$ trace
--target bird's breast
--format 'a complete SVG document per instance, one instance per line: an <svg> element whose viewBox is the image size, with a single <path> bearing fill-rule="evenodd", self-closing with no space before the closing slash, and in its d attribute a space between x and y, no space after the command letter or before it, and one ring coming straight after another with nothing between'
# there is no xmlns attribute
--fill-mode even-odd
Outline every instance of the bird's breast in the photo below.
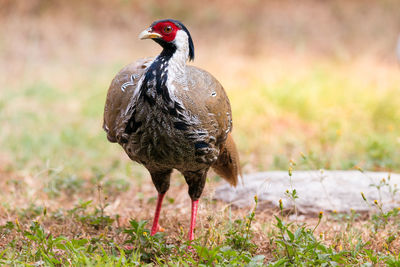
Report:
<svg viewBox="0 0 400 267"><path fill-rule="evenodd" d="M146 165L155 165L155 166L181 169L198 167L198 165L204 164L208 165L215 161L219 153L213 131L207 130L199 120L198 116L185 108L179 101L167 104L161 100L157 99L153 102L139 99L135 109L127 123L125 130L125 134L129 136L128 141L122 145L129 156L134 160Z"/></svg>

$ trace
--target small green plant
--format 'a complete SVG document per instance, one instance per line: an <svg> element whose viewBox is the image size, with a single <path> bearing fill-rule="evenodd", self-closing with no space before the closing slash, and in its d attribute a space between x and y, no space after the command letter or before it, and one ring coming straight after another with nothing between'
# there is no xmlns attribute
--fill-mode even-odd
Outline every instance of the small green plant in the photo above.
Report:
<svg viewBox="0 0 400 267"><path fill-rule="evenodd" d="M322 221L323 215L322 211L319 214L317 223L313 229L308 228L305 224L300 225L292 223L286 223L283 219L283 206L280 200L279 205L282 218L275 216L276 222L275 226L278 230L278 233L274 234L273 243L277 245L276 258L280 259L272 263L272 266L292 265L295 266L303 265L305 263L311 266L324 265L330 265L344 262L344 257L343 253L337 252L332 248L326 246L314 236L315 231Z"/></svg>
<svg viewBox="0 0 400 267"><path fill-rule="evenodd" d="M31 242L26 242L25 240L25 245L27 245L28 249L31 253L30 258L37 262L41 262L51 265L61 264L60 256L62 255L57 254L56 249L60 244L66 240L63 236L55 237L50 233L46 233L43 227L37 221L33 221L30 226L28 230L23 231L23 236Z"/></svg>
<svg viewBox="0 0 400 267"><path fill-rule="evenodd" d="M93 208L92 201L81 202L76 206L72 209L68 211L68 214L83 224L88 225L95 228L96 230L103 229L106 227L110 227L115 220L108 215L105 215L104 210L105 207L102 203L98 206ZM88 210L89 208L94 210L92 212Z"/></svg>
<svg viewBox="0 0 400 267"><path fill-rule="evenodd" d="M5 225L0 226L0 234L2 235L6 235L10 233L14 228L15 226L13 222L9 221L7 221Z"/></svg>
<svg viewBox="0 0 400 267"><path fill-rule="evenodd" d="M164 259L170 254L172 247L166 244L164 238L164 234L159 232L152 236L150 235L150 231L145 228L147 221L140 221L130 220L130 226L122 231L129 236L124 243L125 243L126 252L129 254L136 254L140 255L140 260L144 262L160 261L162 257Z"/></svg>
<svg viewBox="0 0 400 267"><path fill-rule="evenodd" d="M289 189L285 191L285 195L288 200L291 201L294 208L294 212L297 218L298 213L296 203L296 199L298 199L298 196L297 191L293 186L293 182L292 177L293 173L293 169L296 165L296 163L292 160L290 160L289 163L288 173L289 177L290 191ZM281 201L280 202L281 204Z"/></svg>
<svg viewBox="0 0 400 267"><path fill-rule="evenodd" d="M205 247L201 246L193 246L196 250L198 257L197 263L203 266L262 266L265 257L262 255L251 256L253 255L248 251L240 251L232 249L230 246L218 246L210 248Z"/></svg>
<svg viewBox="0 0 400 267"><path fill-rule="evenodd" d="M257 247L251 242L252 236L251 226L254 219L258 203L258 197L256 196L254 197L255 205L252 211L246 216L245 220L238 219L233 222L235 223L231 226L226 234L226 241L225 239L226 244L230 246L232 249L236 249L242 251L246 250L251 251L255 251L253 250Z"/></svg>
<svg viewBox="0 0 400 267"><path fill-rule="evenodd" d="M221 243L219 245L208 247L205 244L201 245L194 245L198 256L198 263L208 266L212 265L227 266L262 266L265 256L263 255L254 255L257 247L252 241L253 236L253 232L251 228L254 220L258 203L258 198L256 195L254 198L255 203L254 207L244 219L236 219L233 224L230 224L226 233L225 232L226 239Z"/></svg>
<svg viewBox="0 0 400 267"><path fill-rule="evenodd" d="M371 183L369 186L377 189L379 197L379 202L382 202L382 190L386 187L391 196L393 201L395 200L395 197L399 190L397 187L397 184L392 185L390 182L391 180L391 175L392 174L388 173L387 178L383 178L377 183ZM361 168L358 168L358 170L362 173L368 178L372 180L372 178L365 173Z"/></svg>

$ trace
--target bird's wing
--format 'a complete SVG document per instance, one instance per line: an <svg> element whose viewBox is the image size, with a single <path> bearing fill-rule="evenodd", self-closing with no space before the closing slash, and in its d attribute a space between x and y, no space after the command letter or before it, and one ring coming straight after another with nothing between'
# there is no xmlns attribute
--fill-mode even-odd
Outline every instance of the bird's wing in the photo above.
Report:
<svg viewBox="0 0 400 267"><path fill-rule="evenodd" d="M114 77L108 90L104 111L103 129L106 131L108 140L111 142L117 142L117 129L123 120L123 114L128 106L134 91L140 78L141 78L149 64L152 62L153 58L139 59L137 61L126 66Z"/></svg>
<svg viewBox="0 0 400 267"><path fill-rule="evenodd" d="M202 116L200 120L209 133L212 133L216 139L216 143L219 147L220 151L217 161L212 166L214 170L231 184L236 186L239 176L241 176L241 171L239 157L236 146L230 133L232 130L232 114L229 100L221 84L209 73L201 69L194 67L188 67L188 72L189 90L199 107L205 107L205 112L198 112L197 115Z"/></svg>
<svg viewBox="0 0 400 267"><path fill-rule="evenodd" d="M206 127L210 127L214 125L216 130L215 135L217 139L217 143L219 143L226 140L227 134L231 131L232 125L232 115L229 100L222 86L211 74L206 71L196 67L188 66L187 69L189 91L192 96L191 98L195 100L194 104L201 108L206 109L202 112L196 113L203 118L200 119Z"/></svg>

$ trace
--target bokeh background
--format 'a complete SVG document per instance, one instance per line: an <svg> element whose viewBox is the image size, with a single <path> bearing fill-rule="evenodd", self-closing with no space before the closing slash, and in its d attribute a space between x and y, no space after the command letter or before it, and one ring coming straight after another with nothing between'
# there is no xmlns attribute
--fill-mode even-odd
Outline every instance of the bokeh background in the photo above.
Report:
<svg viewBox="0 0 400 267"><path fill-rule="evenodd" d="M0 166L3 171L38 177L50 170L55 170L60 180L71 179L79 184L104 172L120 180L122 188L133 178L147 180L148 173L140 166L131 162L117 145L108 143L101 127L103 107L108 86L119 69L138 58L156 55L161 49L155 42L138 40L137 35L155 19L172 18L181 20L191 32L195 45L195 61L191 64L208 70L224 85L230 98L233 111L234 133L239 149L244 172L249 173L262 170L287 169L290 159L295 160L298 169L358 169L400 171L400 82L399 63L396 57L396 46L400 31L400 2L396 0L334 1L305 0L299 1L282 0L194 1L172 0L166 1L110 0L77 1L37 0L24 1L0 0Z"/></svg>

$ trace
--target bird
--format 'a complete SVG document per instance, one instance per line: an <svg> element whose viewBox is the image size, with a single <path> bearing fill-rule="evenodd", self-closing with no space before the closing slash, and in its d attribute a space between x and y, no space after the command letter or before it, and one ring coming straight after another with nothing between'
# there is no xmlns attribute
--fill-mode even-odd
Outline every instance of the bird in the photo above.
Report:
<svg viewBox="0 0 400 267"><path fill-rule="evenodd" d="M118 72L110 84L105 102L103 127L110 142L120 144L130 159L143 165L149 172L153 183L158 193L156 207L150 235L155 235L161 228L159 220L163 199L170 186L170 179L173 168L182 173L188 186L188 193L191 199L191 215L188 239L193 240L199 200L205 186L207 174L210 168L233 186L237 185L241 172L238 152L231 134L232 128L232 115L230 102L224 89L214 76L202 69L186 64L194 59L194 46L192 38L188 30L180 21L172 19L156 20L139 35L139 39L152 39L163 48L157 57L140 59L128 65Z"/></svg>

